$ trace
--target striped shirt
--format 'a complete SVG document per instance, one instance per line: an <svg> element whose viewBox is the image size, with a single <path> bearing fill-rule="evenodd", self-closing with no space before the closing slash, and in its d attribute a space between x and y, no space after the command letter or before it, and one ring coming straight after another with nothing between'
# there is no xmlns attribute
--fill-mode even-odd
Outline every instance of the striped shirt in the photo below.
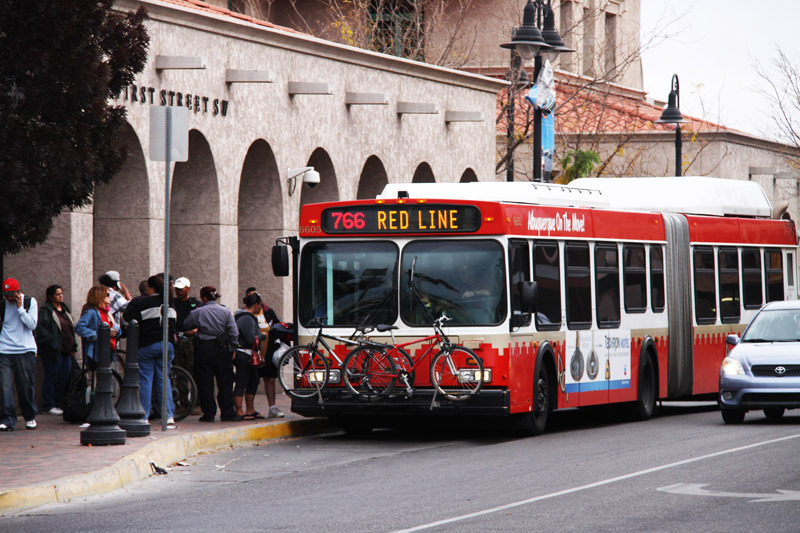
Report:
<svg viewBox="0 0 800 533"><path fill-rule="evenodd" d="M129 323L135 319L139 325L139 347L149 346L163 341L162 316L163 296L158 294L137 296L129 302L123 314L124 319ZM169 306L168 317L168 342L174 342L176 313L173 308Z"/></svg>

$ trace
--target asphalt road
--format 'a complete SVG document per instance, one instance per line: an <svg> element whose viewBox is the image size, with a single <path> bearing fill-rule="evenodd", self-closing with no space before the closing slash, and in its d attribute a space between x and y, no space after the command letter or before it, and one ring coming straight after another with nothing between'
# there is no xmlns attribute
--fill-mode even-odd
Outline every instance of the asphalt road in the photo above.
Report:
<svg viewBox="0 0 800 533"><path fill-rule="evenodd" d="M718 411L708 404L668 404L649 422L628 423L606 410L570 411L556 414L549 432L537 438L511 438L497 429L440 425L412 430L385 430L357 440L340 434L289 440L192 458L165 476L156 476L115 494L64 504L53 504L0 520L1 531L217 531L482 531L725 531L800 531L800 411L790 411L780 423L768 423L761 413L750 413L742 426L724 426Z"/></svg>

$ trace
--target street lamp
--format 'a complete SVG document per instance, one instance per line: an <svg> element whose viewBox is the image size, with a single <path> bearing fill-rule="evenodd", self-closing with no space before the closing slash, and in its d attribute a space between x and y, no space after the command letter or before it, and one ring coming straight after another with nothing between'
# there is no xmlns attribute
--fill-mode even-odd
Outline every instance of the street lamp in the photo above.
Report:
<svg viewBox="0 0 800 533"><path fill-rule="evenodd" d="M554 14L550 4L550 0L528 0L524 8L522 25L514 29L511 42L499 45L503 48L512 50L511 69L517 68L515 62L514 51L523 59L527 60L534 59L533 83L537 82L542 66L543 54L547 54L549 59L554 59L557 54L574 51L565 46L558 32L555 28ZM533 181L542 182L542 113L541 109L534 108L533 159ZM509 128L513 128L513 108L510 103L510 122ZM507 181L513 181L513 163L511 173L507 175Z"/></svg>
<svg viewBox="0 0 800 533"><path fill-rule="evenodd" d="M675 168L675 176L682 176L682 149L681 124L689 122L683 118L679 108L680 101L679 84L679 80L677 74L673 74L671 85L671 90L669 94L667 107L663 111L661 117L654 123L669 124L675 124L676 128L675 147L676 151Z"/></svg>

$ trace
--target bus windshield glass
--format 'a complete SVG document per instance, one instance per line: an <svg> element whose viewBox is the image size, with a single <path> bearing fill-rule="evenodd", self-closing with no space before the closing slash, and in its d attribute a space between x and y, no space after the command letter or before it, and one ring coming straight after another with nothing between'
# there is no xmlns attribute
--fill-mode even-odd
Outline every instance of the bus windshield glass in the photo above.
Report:
<svg viewBox="0 0 800 533"><path fill-rule="evenodd" d="M394 323L397 318L396 293L398 249L396 245L390 242L313 242L304 247L302 252L299 284L300 288L298 309L300 322L307 327L312 319L326 317L324 323L331 326L352 326Z"/></svg>
<svg viewBox="0 0 800 533"><path fill-rule="evenodd" d="M429 326L443 311L451 320L449 326L499 325L506 317L505 271L503 250L499 242L488 240L433 240L412 242L403 248L400 305L402 321L413 326ZM418 291L416 295L409 284L412 265L414 265L414 285Z"/></svg>

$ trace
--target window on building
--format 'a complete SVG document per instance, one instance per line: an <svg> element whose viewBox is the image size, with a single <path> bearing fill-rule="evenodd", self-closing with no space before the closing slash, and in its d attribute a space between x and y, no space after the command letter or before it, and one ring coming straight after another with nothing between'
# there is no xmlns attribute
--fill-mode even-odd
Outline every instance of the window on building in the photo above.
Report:
<svg viewBox="0 0 800 533"><path fill-rule="evenodd" d="M722 323L738 323L741 315L740 310L739 273L739 267L738 250L734 248L721 248L718 254L719 284L719 298L720 318Z"/></svg>
<svg viewBox="0 0 800 533"><path fill-rule="evenodd" d="M644 313L647 308L647 295L646 274L645 249L643 245L625 245L623 248L623 261L624 293L625 310L629 313Z"/></svg>
<svg viewBox="0 0 800 533"><path fill-rule="evenodd" d="M594 53L595 39L594 18L591 8L583 8L583 18L582 22L583 26L582 55L582 60L583 66L582 70L584 75L593 77L595 73L594 68Z"/></svg>
<svg viewBox="0 0 800 533"><path fill-rule="evenodd" d="M763 303L762 278L760 252L758 248L742 248L742 270L743 292L743 304L745 309L759 309Z"/></svg>
<svg viewBox="0 0 800 533"><path fill-rule="evenodd" d="M589 329L592 323L591 310L590 263L589 247L587 243L566 243L565 248L566 312L567 326L571 329Z"/></svg>
<svg viewBox="0 0 800 533"><path fill-rule="evenodd" d="M574 22L573 12L574 6L573 2L568 0L563 0L560 5L559 17L560 27L560 33L565 45L569 48L573 48ZM573 71L574 67L574 54L566 53L568 54L558 54L559 63L560 67L568 71Z"/></svg>
<svg viewBox="0 0 800 533"><path fill-rule="evenodd" d="M605 15L605 48L604 52L605 60L605 67L606 75L614 72L616 68L617 31L617 14L607 13Z"/></svg>
<svg viewBox="0 0 800 533"><path fill-rule="evenodd" d="M616 244L602 243L595 246L596 309L598 328L617 328L620 324L620 299L618 249Z"/></svg>
<svg viewBox="0 0 800 533"><path fill-rule="evenodd" d="M372 0L368 12L372 24L371 39L371 49L379 52L421 61L424 61L424 22L423 11L419 8L417 3L410 0Z"/></svg>
<svg viewBox="0 0 800 533"><path fill-rule="evenodd" d="M777 249L768 249L764 251L765 281L767 302L784 299L783 280L783 264L781 251Z"/></svg>
<svg viewBox="0 0 800 533"><path fill-rule="evenodd" d="M716 321L716 298L715 281L714 258L713 249L709 247L696 247L693 252L694 264L695 298L695 308L696 320L698 324L714 324Z"/></svg>
<svg viewBox="0 0 800 533"><path fill-rule="evenodd" d="M561 326L561 292L559 248L556 242L536 242L533 249L534 279L538 287L538 301L536 317L536 324L537 330L558 330Z"/></svg>
<svg viewBox="0 0 800 533"><path fill-rule="evenodd" d="M665 308L665 292L664 275L663 248L659 245L653 245L650 249L650 276L651 298L651 305L653 312L663 312Z"/></svg>

